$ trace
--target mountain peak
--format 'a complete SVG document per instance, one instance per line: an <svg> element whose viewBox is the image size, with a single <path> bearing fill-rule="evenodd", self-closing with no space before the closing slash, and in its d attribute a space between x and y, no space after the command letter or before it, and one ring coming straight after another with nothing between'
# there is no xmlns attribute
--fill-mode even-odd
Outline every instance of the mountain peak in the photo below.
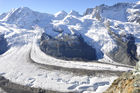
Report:
<svg viewBox="0 0 140 93"><path fill-rule="evenodd" d="M30 12L34 11L27 7L20 7L18 8L17 8L13 11L16 12L20 13L23 12Z"/></svg>
<svg viewBox="0 0 140 93"><path fill-rule="evenodd" d="M57 16L62 14L66 15L68 13L63 10L58 12L54 15Z"/></svg>
<svg viewBox="0 0 140 93"><path fill-rule="evenodd" d="M115 4L111 6L105 5L103 4L99 6L97 6L94 8L88 8L85 13L85 15L91 15L93 17L101 16L102 18L106 18L114 20L123 21L124 22L128 21L127 17L128 15L128 11L127 10L131 8L132 8L133 4L127 3L119 3Z"/></svg>
<svg viewBox="0 0 140 93"><path fill-rule="evenodd" d="M21 7L19 8L13 9L10 11L2 15L0 15L0 19L3 23L4 22L11 24L15 24L20 27L23 28L32 28L32 26L37 25L35 24L42 26L46 25L45 24L50 22L50 21L54 16L49 14L43 13L38 12L34 11L27 7Z"/></svg>
<svg viewBox="0 0 140 93"><path fill-rule="evenodd" d="M32 10L30 8L26 7L20 7L16 9L25 10Z"/></svg>
<svg viewBox="0 0 140 93"><path fill-rule="evenodd" d="M3 21L5 21L9 23L10 23L19 18L23 18L28 15L30 15L33 11L30 9L26 7L22 7L18 8L12 9L8 12L7 12L3 18Z"/></svg>
<svg viewBox="0 0 140 93"><path fill-rule="evenodd" d="M62 19L67 16L67 11L66 13L63 9L63 11L60 11L53 15L58 19Z"/></svg>
<svg viewBox="0 0 140 93"><path fill-rule="evenodd" d="M139 1L137 2L136 3L136 4L140 4L140 1Z"/></svg>
<svg viewBox="0 0 140 93"><path fill-rule="evenodd" d="M77 16L81 16L79 13L79 12L72 10L71 10L69 14L70 15Z"/></svg>

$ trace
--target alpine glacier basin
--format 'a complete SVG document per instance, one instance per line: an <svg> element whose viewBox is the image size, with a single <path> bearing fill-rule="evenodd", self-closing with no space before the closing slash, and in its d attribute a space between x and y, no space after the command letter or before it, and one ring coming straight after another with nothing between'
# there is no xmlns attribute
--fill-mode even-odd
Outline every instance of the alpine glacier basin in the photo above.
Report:
<svg viewBox="0 0 140 93"><path fill-rule="evenodd" d="M80 92L87 91L99 93L103 92L121 73L126 71L133 70L133 67L128 65L132 65L130 60L134 58L139 58L140 54L140 26L138 20L138 12L135 16L136 20L133 20L135 12L139 10L139 3L134 4L118 4L111 7L106 6L100 6L85 15L81 15L74 11L69 12L71 13L66 13L62 11L54 15L32 11L31 9L25 7L16 9L4 14L0 15L0 34L5 35L0 38L0 44L5 46L0 46L0 50L3 49L2 55L0 55L0 75L10 80L11 82L31 87L39 87L48 90L54 90L64 92L73 92L77 91ZM45 54L40 48L39 44L41 40L42 32L54 38L64 34L70 35L79 34L83 37L84 42L96 50L97 61L91 61L87 62L83 61L68 61L60 59L55 58L51 56ZM128 13L130 15L125 15L120 18L117 16L112 16L119 12L120 15ZM133 50L134 47L126 47L130 45L128 44L135 46L134 51L127 51L129 48ZM126 36L132 34L134 38L129 40ZM122 57L129 58L128 62L122 59L121 61ZM121 11L116 11L120 8L125 8ZM106 7L105 10L99 8ZM107 16L112 13L111 17ZM132 53L132 57L128 55ZM112 55L116 55L114 59ZM132 40L134 42L129 42ZM119 59L116 61L117 57Z"/></svg>
<svg viewBox="0 0 140 93"><path fill-rule="evenodd" d="M131 70L134 69L129 66L127 66L116 64L110 64L94 62L84 62L68 61L57 59L53 57L47 55L39 49L38 41L43 33L41 33L42 29L38 28L34 30L20 29L12 25L4 24L0 25L1 33L5 33L5 37L10 47L10 49L6 52L0 56L0 75L4 76L5 77L11 81L15 83L32 87L39 87L45 89L59 91L63 92L78 91L86 91L89 89L92 91L100 91L103 89L107 88L113 81L115 79L119 76L118 75L125 71ZM100 83L102 84L97 84ZM84 88L87 87L86 89Z"/></svg>

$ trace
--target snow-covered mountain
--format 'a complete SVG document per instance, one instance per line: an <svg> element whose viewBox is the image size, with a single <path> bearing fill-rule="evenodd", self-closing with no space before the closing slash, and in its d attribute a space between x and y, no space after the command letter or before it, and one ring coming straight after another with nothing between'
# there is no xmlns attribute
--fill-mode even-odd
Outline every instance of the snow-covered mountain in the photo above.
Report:
<svg viewBox="0 0 140 93"><path fill-rule="evenodd" d="M57 17L55 18L61 20L65 18L68 14L68 13L64 11L60 11L58 12L53 16Z"/></svg>
<svg viewBox="0 0 140 93"><path fill-rule="evenodd" d="M103 5L98 6L94 8L88 8L85 13L84 15L92 15L90 16L95 17L99 16L105 18L107 18L120 21L127 22L139 22L139 11L140 7L139 7L140 5L138 1L137 3L133 4L135 3L131 4L133 3L129 4L131 3L119 3L112 6L108 6L103 4Z"/></svg>
<svg viewBox="0 0 140 93"><path fill-rule="evenodd" d="M30 9L26 7L19 7L21 8L13 9L7 13L2 14L1 17L0 16L2 22L5 22L11 24L15 24L20 27L23 28L32 28L32 26L38 25L42 27L43 27L48 23L50 23L51 19L53 19L54 16L50 14L42 13L37 12L33 11Z"/></svg>
<svg viewBox="0 0 140 93"><path fill-rule="evenodd" d="M91 17L96 17L100 15L102 17L111 19L120 21L124 21L124 22L128 21L127 18L128 15L127 10L128 9L132 7L132 4L126 3L120 3L116 4L112 6L108 6L103 4L104 5L96 6L96 8L88 9L87 10L85 14L88 15L86 14L90 14L93 16Z"/></svg>
<svg viewBox="0 0 140 93"><path fill-rule="evenodd" d="M94 8L90 8L86 10L85 14L81 15L77 12L72 10L69 14L64 11L61 11L53 15L51 14L37 12L25 7L14 9L6 13L0 14L0 33L2 37L0 44L4 42L6 47L7 47L2 55L0 55L0 71L0 75L2 75L8 79L14 82L29 86L38 87L60 91L67 92L80 91L87 91L88 89L92 91L97 91L100 93L100 91L105 88L103 86L105 85L108 87L111 83L117 76L119 72L127 71L132 69L130 65L135 65L138 60L140 56L140 12L139 14L140 6L140 2L131 4L129 3L119 3L112 6L102 5L98 6ZM61 45L66 46L67 51L73 52L69 50L71 47L74 51L74 44L77 45L77 49L83 49L85 52L84 45L78 44L80 39L74 35L79 35L83 38L82 44L86 43L88 48L97 51L93 53L95 53L98 60L95 61L91 60L89 62L73 60L69 61L64 60L55 58L50 55L46 55L45 51L47 49L46 45L49 44L50 49L49 52L54 52L53 48L54 50L56 47L59 52L56 51L60 57L62 55L59 49L63 49ZM99 71L97 78L93 75L92 70L95 74ZM43 35L45 33L44 42L40 39ZM40 50L39 44L43 46L44 51ZM104 73L106 77L103 80L102 76L104 71L107 73ZM80 75L83 75L79 81L79 72L80 70ZM83 54L82 50L78 50L79 53ZM112 74L108 74L108 71L114 75L110 78ZM66 74L69 72L73 73L75 74ZM46 85L49 83L51 86ZM44 81L39 82L43 79ZM57 43L60 42L61 44ZM60 73L59 68L61 71ZM99 88L101 86L103 87Z"/></svg>
<svg viewBox="0 0 140 93"><path fill-rule="evenodd" d="M94 8L87 9L84 15L81 15L77 12L73 10L68 13L64 12L66 11L61 11L53 15L52 14L42 13L37 12L30 9L26 7L21 7L17 9L13 9L10 11L1 15L0 16L0 22L3 23L12 24L17 26L18 28L33 29L37 26L43 29L45 33L53 37L58 36L62 30L64 32L62 33L72 34L79 33L83 36L85 41L91 46L96 49L97 55L99 59L104 59L102 58L108 59L108 54L118 48L118 46L114 40L111 36L108 31L108 27L106 25L108 20L110 24L109 24L111 31L119 35L133 34L136 39L136 43L140 42L139 41L139 17L140 3L138 2L136 3L119 3L112 6L102 5L98 6ZM139 50L139 46L137 44L137 51ZM138 51L138 55L140 54Z"/></svg>

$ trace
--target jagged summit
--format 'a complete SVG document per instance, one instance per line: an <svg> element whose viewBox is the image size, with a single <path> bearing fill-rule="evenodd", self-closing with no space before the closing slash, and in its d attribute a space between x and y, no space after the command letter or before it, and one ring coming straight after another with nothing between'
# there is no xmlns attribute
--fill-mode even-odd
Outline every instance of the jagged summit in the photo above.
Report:
<svg viewBox="0 0 140 93"><path fill-rule="evenodd" d="M63 10L64 11L60 11L53 15L57 18L55 19L62 19L67 16L68 13Z"/></svg>
<svg viewBox="0 0 140 93"><path fill-rule="evenodd" d="M126 3L118 3L112 6L105 5L103 4L99 6L97 6L94 8L88 8L85 13L84 15L92 15L92 17L96 17L97 13L99 15L103 18L107 18L111 19L125 22L129 20L127 18L129 14L127 10L127 9L132 8L132 5L134 4Z"/></svg>
<svg viewBox="0 0 140 93"><path fill-rule="evenodd" d="M81 16L77 11L71 10L69 14L70 15L77 16L77 17Z"/></svg>
<svg viewBox="0 0 140 93"><path fill-rule="evenodd" d="M68 13L63 10L58 12L54 15L56 16L63 15L61 14L66 15L68 15L66 14Z"/></svg>

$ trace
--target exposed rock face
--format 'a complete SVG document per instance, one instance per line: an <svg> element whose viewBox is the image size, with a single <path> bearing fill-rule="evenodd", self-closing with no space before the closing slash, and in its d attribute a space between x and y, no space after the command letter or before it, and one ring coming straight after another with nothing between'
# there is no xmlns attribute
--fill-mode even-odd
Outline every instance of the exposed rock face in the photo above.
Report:
<svg viewBox="0 0 140 93"><path fill-rule="evenodd" d="M120 36L111 31L109 31L109 33L111 36L115 41L118 46L111 52L108 54L110 58L113 58L111 59L117 62L119 62L123 64L132 65L136 65L136 64L138 60L137 55L137 51L136 53L137 49L137 46L135 44L135 37L131 34L124 36Z"/></svg>
<svg viewBox="0 0 140 93"><path fill-rule="evenodd" d="M128 17L128 21L133 22L139 23L140 25L140 3L138 2L137 1L136 5L133 6L133 9L128 9L128 13L130 13L130 15Z"/></svg>
<svg viewBox="0 0 140 93"><path fill-rule="evenodd" d="M128 72L126 73L125 73L120 77L113 82L109 89L108 89L103 93L140 93L140 74L134 75L133 72Z"/></svg>
<svg viewBox="0 0 140 93"><path fill-rule="evenodd" d="M96 50L90 46L83 40L82 36L78 35L80 36L75 35L61 34L58 36L54 38L44 33L43 33L41 37L40 48L43 51L47 54L52 56L58 58L66 60L77 60L82 61L82 60L86 61L95 60L97 59L96 52Z"/></svg>
<svg viewBox="0 0 140 93"><path fill-rule="evenodd" d="M135 70L134 70L130 72L126 72L112 83L112 85L103 93L140 93L140 60L136 65Z"/></svg>
<svg viewBox="0 0 140 93"><path fill-rule="evenodd" d="M128 42L127 43L127 51L129 58L130 56L131 61L138 61L137 57L136 59L137 55L137 51L136 53L137 47L135 44L135 38L131 33L127 38Z"/></svg>
<svg viewBox="0 0 140 93"><path fill-rule="evenodd" d="M4 39L4 35L0 35L0 55L7 51L8 49L8 44L5 38Z"/></svg>
<svg viewBox="0 0 140 93"><path fill-rule="evenodd" d="M92 17L96 17L97 14L101 14L99 15L103 18L107 18L115 20L124 21L124 22L128 21L127 16L128 14L127 9L130 8L131 8L131 4L127 3L118 3L112 6L108 6L103 4L94 8L88 8L85 13L85 15L89 15L92 14Z"/></svg>

